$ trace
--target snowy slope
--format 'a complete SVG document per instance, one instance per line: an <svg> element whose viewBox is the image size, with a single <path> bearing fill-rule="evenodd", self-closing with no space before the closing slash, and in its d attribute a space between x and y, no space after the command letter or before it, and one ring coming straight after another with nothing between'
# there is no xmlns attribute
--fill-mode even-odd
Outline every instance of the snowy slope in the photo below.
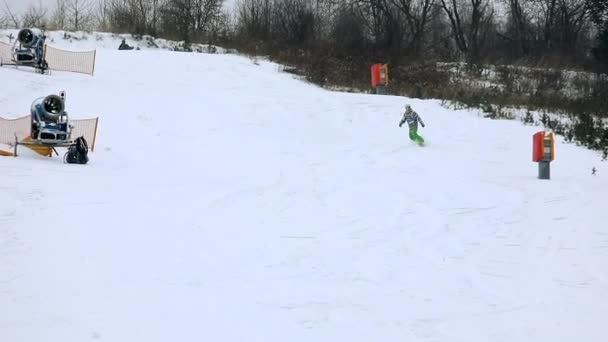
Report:
<svg viewBox="0 0 608 342"><path fill-rule="evenodd" d="M490 121L470 112L445 110L438 101L409 100L399 97L327 92L279 72L277 65L262 62L260 67L239 56L101 49L94 77L56 72L49 76L0 67L0 112L11 117L26 114L33 98L67 90L68 110L74 118L100 116L97 150L87 166L62 164L60 159L27 155L17 158L0 158L0 341L23 342L54 341L421 341L479 342L492 341L605 341L608 312L608 231L605 195L608 188L608 169L594 153L572 145L558 144L550 182L536 180L536 165L531 162L531 135L539 129L511 121ZM406 129L397 126L404 103L409 102L428 124L421 132L429 144L422 149L408 142Z"/></svg>
<svg viewBox="0 0 608 342"><path fill-rule="evenodd" d="M147 35L137 37L131 34L119 34L103 32L65 31L46 31L47 40L46 43L54 48L65 49L72 51L85 51L102 49L117 50L123 39L127 44L135 49L144 50L173 50L184 46L184 41L173 41L154 37ZM198 52L209 53L211 46L213 53L226 53L226 50L217 46L206 44L192 44L192 49ZM14 38L18 36L19 30L11 29L0 29L0 41L7 43L14 42ZM13 40L9 39L11 36Z"/></svg>

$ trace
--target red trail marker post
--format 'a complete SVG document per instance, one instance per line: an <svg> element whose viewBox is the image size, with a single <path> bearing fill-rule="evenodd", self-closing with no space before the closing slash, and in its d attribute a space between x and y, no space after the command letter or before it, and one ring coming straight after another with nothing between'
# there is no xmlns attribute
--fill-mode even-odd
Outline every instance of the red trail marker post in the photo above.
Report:
<svg viewBox="0 0 608 342"><path fill-rule="evenodd" d="M387 94L387 88L389 80L388 68L387 64L376 63L371 66L371 85L373 90L375 94Z"/></svg>
<svg viewBox="0 0 608 342"><path fill-rule="evenodd" d="M539 167L539 171L538 176L539 179L550 179L550 162L553 161L555 156L554 139L553 133L541 131L533 134L533 161L538 163Z"/></svg>

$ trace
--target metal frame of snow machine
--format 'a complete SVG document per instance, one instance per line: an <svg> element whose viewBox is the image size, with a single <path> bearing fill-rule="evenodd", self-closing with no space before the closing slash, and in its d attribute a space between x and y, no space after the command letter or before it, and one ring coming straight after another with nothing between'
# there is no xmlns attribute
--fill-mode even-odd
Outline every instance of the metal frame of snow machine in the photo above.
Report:
<svg viewBox="0 0 608 342"><path fill-rule="evenodd" d="M69 148L75 146L75 142L71 141L59 143L48 143L37 141L31 140L33 141L19 141L17 136L15 135L14 153L14 157L17 157L18 155L17 151L18 145L21 145L29 147L47 147L51 149L58 157L59 155L56 149L58 147L65 147Z"/></svg>

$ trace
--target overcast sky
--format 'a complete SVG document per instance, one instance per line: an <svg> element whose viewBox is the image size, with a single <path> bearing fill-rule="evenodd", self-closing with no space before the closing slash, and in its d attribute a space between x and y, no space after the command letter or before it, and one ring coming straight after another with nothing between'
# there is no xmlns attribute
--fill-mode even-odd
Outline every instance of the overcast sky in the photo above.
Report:
<svg viewBox="0 0 608 342"><path fill-rule="evenodd" d="M0 3L2 6L3 11L5 7L5 1L7 5L8 4L12 11L19 12L26 8L31 4L35 4L39 1L37 0L0 0ZM49 7L51 7L46 4L50 4L55 2L52 0L40 0L43 4Z"/></svg>
<svg viewBox="0 0 608 342"><path fill-rule="evenodd" d="M42 3L43 6L49 8L47 9L52 9L56 3L56 0L0 0L0 9L1 7L0 14L5 8L5 3L8 4L12 11L16 12L20 12L26 9L29 5L34 4ZM225 5L231 5L237 1L235 0L225 0ZM94 1L96 0L91 0Z"/></svg>

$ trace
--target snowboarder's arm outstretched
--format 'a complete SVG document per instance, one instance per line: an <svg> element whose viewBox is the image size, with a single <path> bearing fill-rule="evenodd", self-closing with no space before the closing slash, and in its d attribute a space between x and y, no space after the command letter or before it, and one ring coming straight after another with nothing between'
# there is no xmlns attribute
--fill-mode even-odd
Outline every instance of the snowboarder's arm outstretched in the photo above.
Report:
<svg viewBox="0 0 608 342"><path fill-rule="evenodd" d="M399 123L399 127L401 127L406 120L405 113L404 115Z"/></svg>
<svg viewBox="0 0 608 342"><path fill-rule="evenodd" d="M424 123L418 114L414 112L418 121L419 121L422 127L425 127L425 124Z"/></svg>
<svg viewBox="0 0 608 342"><path fill-rule="evenodd" d="M411 113L412 116L415 122L419 122L423 128L425 125L421 118L418 114L417 112L412 110Z"/></svg>

